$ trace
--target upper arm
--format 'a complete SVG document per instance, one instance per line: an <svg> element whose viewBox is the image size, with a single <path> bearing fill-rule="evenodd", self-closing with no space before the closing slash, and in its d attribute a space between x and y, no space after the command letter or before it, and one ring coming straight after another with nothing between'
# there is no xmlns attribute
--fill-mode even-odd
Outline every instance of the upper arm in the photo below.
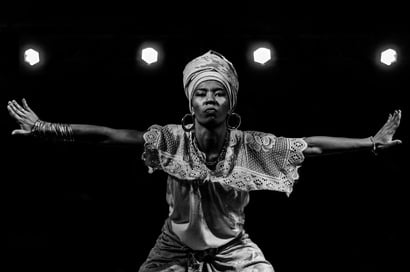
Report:
<svg viewBox="0 0 410 272"><path fill-rule="evenodd" d="M143 136L144 132L136 130L126 129L108 129L107 134L107 139L104 143L113 144L123 144L141 146L144 144L144 140Z"/></svg>

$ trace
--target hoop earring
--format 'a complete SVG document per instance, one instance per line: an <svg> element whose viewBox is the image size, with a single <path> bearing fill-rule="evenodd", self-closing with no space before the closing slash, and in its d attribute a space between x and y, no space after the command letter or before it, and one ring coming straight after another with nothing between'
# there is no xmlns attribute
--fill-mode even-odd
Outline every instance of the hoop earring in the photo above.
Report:
<svg viewBox="0 0 410 272"><path fill-rule="evenodd" d="M227 125L229 129L234 130L239 128L241 124L241 116L239 114L235 113L232 113L228 115L227 121ZM231 121L232 116L235 116L236 120L237 118L236 124L232 125L231 124L230 125Z"/></svg>
<svg viewBox="0 0 410 272"><path fill-rule="evenodd" d="M185 114L182 119L181 121L182 127L185 132L189 132L193 129L195 124L194 121L194 114ZM191 118L192 122L187 122L187 118L188 119Z"/></svg>

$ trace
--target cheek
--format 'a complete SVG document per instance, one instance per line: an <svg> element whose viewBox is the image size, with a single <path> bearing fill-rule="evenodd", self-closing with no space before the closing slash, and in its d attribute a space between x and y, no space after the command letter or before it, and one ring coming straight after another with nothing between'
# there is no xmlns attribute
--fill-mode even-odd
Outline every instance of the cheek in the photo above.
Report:
<svg viewBox="0 0 410 272"><path fill-rule="evenodd" d="M219 98L218 98L217 102L218 100L218 102L221 106L222 107L227 109L228 111L229 109L229 102L227 98L223 97Z"/></svg>
<svg viewBox="0 0 410 272"><path fill-rule="evenodd" d="M192 110L194 111L199 108L199 104L200 104L197 98L192 98L191 102Z"/></svg>

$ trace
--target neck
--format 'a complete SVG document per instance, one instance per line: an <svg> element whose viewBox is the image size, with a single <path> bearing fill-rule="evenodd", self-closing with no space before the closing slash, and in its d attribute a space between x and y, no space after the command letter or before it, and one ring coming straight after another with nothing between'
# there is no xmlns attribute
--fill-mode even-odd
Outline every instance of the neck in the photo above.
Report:
<svg viewBox="0 0 410 272"><path fill-rule="evenodd" d="M195 128L195 135L198 146L199 149L206 154L208 158L213 156L217 156L222 149L227 131L227 127L225 122L219 126L210 128L205 127L197 122L196 121Z"/></svg>

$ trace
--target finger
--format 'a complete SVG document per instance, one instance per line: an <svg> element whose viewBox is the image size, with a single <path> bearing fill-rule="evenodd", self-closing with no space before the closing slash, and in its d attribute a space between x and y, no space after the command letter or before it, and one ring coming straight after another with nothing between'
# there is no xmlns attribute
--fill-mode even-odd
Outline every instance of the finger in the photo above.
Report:
<svg viewBox="0 0 410 272"><path fill-rule="evenodd" d="M379 147L379 149L382 149L383 150L397 145L402 144L402 141L397 139L398 140L394 140L384 144Z"/></svg>
<svg viewBox="0 0 410 272"><path fill-rule="evenodd" d="M18 113L17 109L15 109L11 103L7 106L7 107L10 115L15 119L19 120L17 121L22 121L23 116Z"/></svg>
<svg viewBox="0 0 410 272"><path fill-rule="evenodd" d="M399 111L395 110L393 116L394 121L397 117L398 113L398 112Z"/></svg>
<svg viewBox="0 0 410 272"><path fill-rule="evenodd" d="M400 124L401 116L401 110L398 110L397 113L395 121L398 126Z"/></svg>
<svg viewBox="0 0 410 272"><path fill-rule="evenodd" d="M17 109L18 108L22 113L26 113L26 110L19 104L14 100L13 99L13 103Z"/></svg>
<svg viewBox="0 0 410 272"><path fill-rule="evenodd" d="M7 105L7 109L10 115L13 111L13 110L10 104L10 100Z"/></svg>
<svg viewBox="0 0 410 272"><path fill-rule="evenodd" d="M31 133L32 132L20 129L16 129L18 130L13 130L11 134L14 135L27 135Z"/></svg>
<svg viewBox="0 0 410 272"><path fill-rule="evenodd" d="M389 113L389 117L387 121L384 125L384 128L387 129L391 129L393 127L394 121L394 115L390 114Z"/></svg>
<svg viewBox="0 0 410 272"><path fill-rule="evenodd" d="M392 116L390 113L391 118L390 116L389 121L389 126L390 128L394 128L395 130L399 124L401 116L401 111L399 110L395 110Z"/></svg>
<svg viewBox="0 0 410 272"><path fill-rule="evenodd" d="M8 105L10 106L10 108L14 114L20 118L24 118L25 116L26 115L19 110L12 104Z"/></svg>
<svg viewBox="0 0 410 272"><path fill-rule="evenodd" d="M392 142L395 144L402 144L402 141L398 139L397 139Z"/></svg>
<svg viewBox="0 0 410 272"><path fill-rule="evenodd" d="M397 145L402 144L402 141L398 139L394 140L389 143L389 146L393 146Z"/></svg>
<svg viewBox="0 0 410 272"><path fill-rule="evenodd" d="M391 126L390 126L392 129L396 130L400 123L401 116L401 112L399 111L395 111L395 113L391 122Z"/></svg>
<svg viewBox="0 0 410 272"><path fill-rule="evenodd" d="M20 110L19 110L14 102L9 102L9 105L13 111L17 114L22 117L26 115Z"/></svg>
<svg viewBox="0 0 410 272"><path fill-rule="evenodd" d="M23 106L27 111L31 111L32 113L32 109L29 107L27 102L25 98L23 98L22 101Z"/></svg>

